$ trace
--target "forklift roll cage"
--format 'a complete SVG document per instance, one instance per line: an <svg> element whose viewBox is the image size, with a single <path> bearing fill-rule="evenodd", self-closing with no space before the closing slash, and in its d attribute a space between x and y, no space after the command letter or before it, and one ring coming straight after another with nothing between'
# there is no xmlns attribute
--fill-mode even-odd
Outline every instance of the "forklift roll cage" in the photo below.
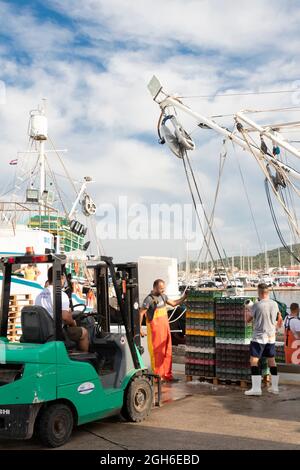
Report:
<svg viewBox="0 0 300 470"><path fill-rule="evenodd" d="M0 338L4 338L7 337L9 304L10 300L11 280L13 266L17 264L52 264L53 268L53 309L55 328L55 340L59 341L63 341L62 320L62 310L61 287L61 279L62 265L64 265L66 261L66 257L63 255L27 255L23 256L14 256L1 258L0 263L0 268L3 274L3 278L0 313Z"/></svg>

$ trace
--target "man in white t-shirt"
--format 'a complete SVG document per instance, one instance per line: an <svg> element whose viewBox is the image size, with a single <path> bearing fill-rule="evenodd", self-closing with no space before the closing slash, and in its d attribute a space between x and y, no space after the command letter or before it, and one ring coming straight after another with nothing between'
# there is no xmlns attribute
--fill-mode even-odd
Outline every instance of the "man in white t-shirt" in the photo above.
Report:
<svg viewBox="0 0 300 470"><path fill-rule="evenodd" d="M63 323L67 326L66 333L71 341L78 343L78 349L84 352L88 352L89 348L89 344L88 333L86 329L82 327L78 327L75 320L72 317L72 313L69 307L69 298L66 293L62 291L62 317ZM44 288L36 298L35 305L41 306L45 308L53 318L53 269L51 266L48 271L48 287ZM65 276L62 272L62 286L65 281Z"/></svg>
<svg viewBox="0 0 300 470"><path fill-rule="evenodd" d="M259 360L263 357L267 358L270 369L272 380L272 386L267 390L275 394L279 394L278 382L279 384L279 378L275 358L275 348L276 330L278 311L278 306L276 302L269 298L269 289L266 284L262 283L258 285L258 293L259 301L248 307L249 310L247 316L248 322L253 322L253 331L252 340L250 344L250 353L251 375L252 385L251 389L246 391L244 395L251 396L259 396L262 394L261 385L261 373L259 367Z"/></svg>

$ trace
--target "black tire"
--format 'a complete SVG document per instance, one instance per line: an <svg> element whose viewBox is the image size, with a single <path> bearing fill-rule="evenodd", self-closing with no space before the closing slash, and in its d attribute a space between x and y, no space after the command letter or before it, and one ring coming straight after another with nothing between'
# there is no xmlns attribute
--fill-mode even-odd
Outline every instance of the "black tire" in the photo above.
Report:
<svg viewBox="0 0 300 470"><path fill-rule="evenodd" d="M37 436L45 446L55 448L63 445L69 441L74 425L74 417L70 407L62 403L58 403L50 405L44 409L38 417L37 426Z"/></svg>
<svg viewBox="0 0 300 470"><path fill-rule="evenodd" d="M127 420L133 422L140 422L146 419L149 415L151 410L153 399L153 392L151 384L148 378L144 376L140 377L135 377L130 383L125 393L123 406L121 414Z"/></svg>

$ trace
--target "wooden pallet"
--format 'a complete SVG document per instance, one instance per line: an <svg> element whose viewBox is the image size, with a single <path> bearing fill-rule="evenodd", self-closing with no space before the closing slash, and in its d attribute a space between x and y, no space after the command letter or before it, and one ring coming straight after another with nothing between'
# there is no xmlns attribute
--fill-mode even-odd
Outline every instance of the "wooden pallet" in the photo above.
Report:
<svg viewBox="0 0 300 470"><path fill-rule="evenodd" d="M11 301L26 300L31 300L32 297L31 294L12 294L14 295L10 295L10 299Z"/></svg>
<svg viewBox="0 0 300 470"><path fill-rule="evenodd" d="M9 313L14 312L20 311L19 310L19 309L18 305L10 303L9 306Z"/></svg>
<svg viewBox="0 0 300 470"><path fill-rule="evenodd" d="M33 300L19 300L17 303L18 308L21 309L25 306L33 305L34 304Z"/></svg>
<svg viewBox="0 0 300 470"><path fill-rule="evenodd" d="M19 306L15 306L11 307L10 305L9 310L9 315L16 315L21 313L21 310Z"/></svg>
<svg viewBox="0 0 300 470"><path fill-rule="evenodd" d="M190 381L196 380L200 382L208 382L214 384L215 384L216 377L197 376L188 375L186 375L186 381L188 382L192 382Z"/></svg>
<svg viewBox="0 0 300 470"><path fill-rule="evenodd" d="M20 327L10 326L8 328L8 335L12 335L16 333L21 334L22 330L20 325Z"/></svg>
<svg viewBox="0 0 300 470"><path fill-rule="evenodd" d="M241 388L247 388L250 382L249 380L245 379L231 379L219 377L216 379L218 385L225 385L238 386Z"/></svg>
<svg viewBox="0 0 300 470"><path fill-rule="evenodd" d="M22 336L13 336L8 338L10 342L15 343L20 343L20 337Z"/></svg>
<svg viewBox="0 0 300 470"><path fill-rule="evenodd" d="M241 388L247 388L250 382L251 381L245 380L231 379L215 377L194 376L186 375L186 381L189 382L193 380L197 380L200 382L206 382L210 383L214 385L223 385L238 386Z"/></svg>
<svg viewBox="0 0 300 470"><path fill-rule="evenodd" d="M33 302L31 294L14 294L10 296L9 314L8 331L8 339L13 342L18 342L22 334L21 323L21 312L23 307L26 306L33 305Z"/></svg>
<svg viewBox="0 0 300 470"><path fill-rule="evenodd" d="M15 316L10 316L8 317L8 321L10 324L21 323L21 315L17 315Z"/></svg>

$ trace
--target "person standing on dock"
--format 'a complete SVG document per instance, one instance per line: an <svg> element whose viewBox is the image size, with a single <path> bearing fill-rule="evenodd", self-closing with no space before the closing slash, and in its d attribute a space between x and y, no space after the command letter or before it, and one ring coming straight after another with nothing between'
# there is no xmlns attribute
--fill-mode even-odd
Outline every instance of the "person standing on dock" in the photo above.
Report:
<svg viewBox="0 0 300 470"><path fill-rule="evenodd" d="M261 385L262 379L258 364L260 359L265 356L268 360L272 379L272 386L268 391L275 394L279 393L278 385L279 381L275 359L275 348L276 328L278 313L278 306L276 302L269 298L269 289L267 285L263 283L258 285L258 293L259 301L255 302L252 306L248 306L248 322L253 322L253 333L252 340L250 344L250 358L252 385L251 389L244 393L248 396L259 396L262 394Z"/></svg>
<svg viewBox="0 0 300 470"><path fill-rule="evenodd" d="M295 363L299 364L297 353L296 356L296 363L293 359L294 354L298 348L300 337L300 328L299 307L299 303L292 303L290 306L290 314L285 318L284 325L284 343L285 359L285 363L290 364Z"/></svg>
<svg viewBox="0 0 300 470"><path fill-rule="evenodd" d="M178 381L173 377L172 368L172 343L168 315L166 305L174 307L181 304L185 299L186 295L175 301L169 299L165 293L165 281L158 279L153 282L153 289L150 294L146 297L140 310L140 326L141 336L145 336L142 330L142 324L144 316L146 315L147 335L148 348L151 359L151 363L152 371L160 376L163 381L170 382Z"/></svg>

